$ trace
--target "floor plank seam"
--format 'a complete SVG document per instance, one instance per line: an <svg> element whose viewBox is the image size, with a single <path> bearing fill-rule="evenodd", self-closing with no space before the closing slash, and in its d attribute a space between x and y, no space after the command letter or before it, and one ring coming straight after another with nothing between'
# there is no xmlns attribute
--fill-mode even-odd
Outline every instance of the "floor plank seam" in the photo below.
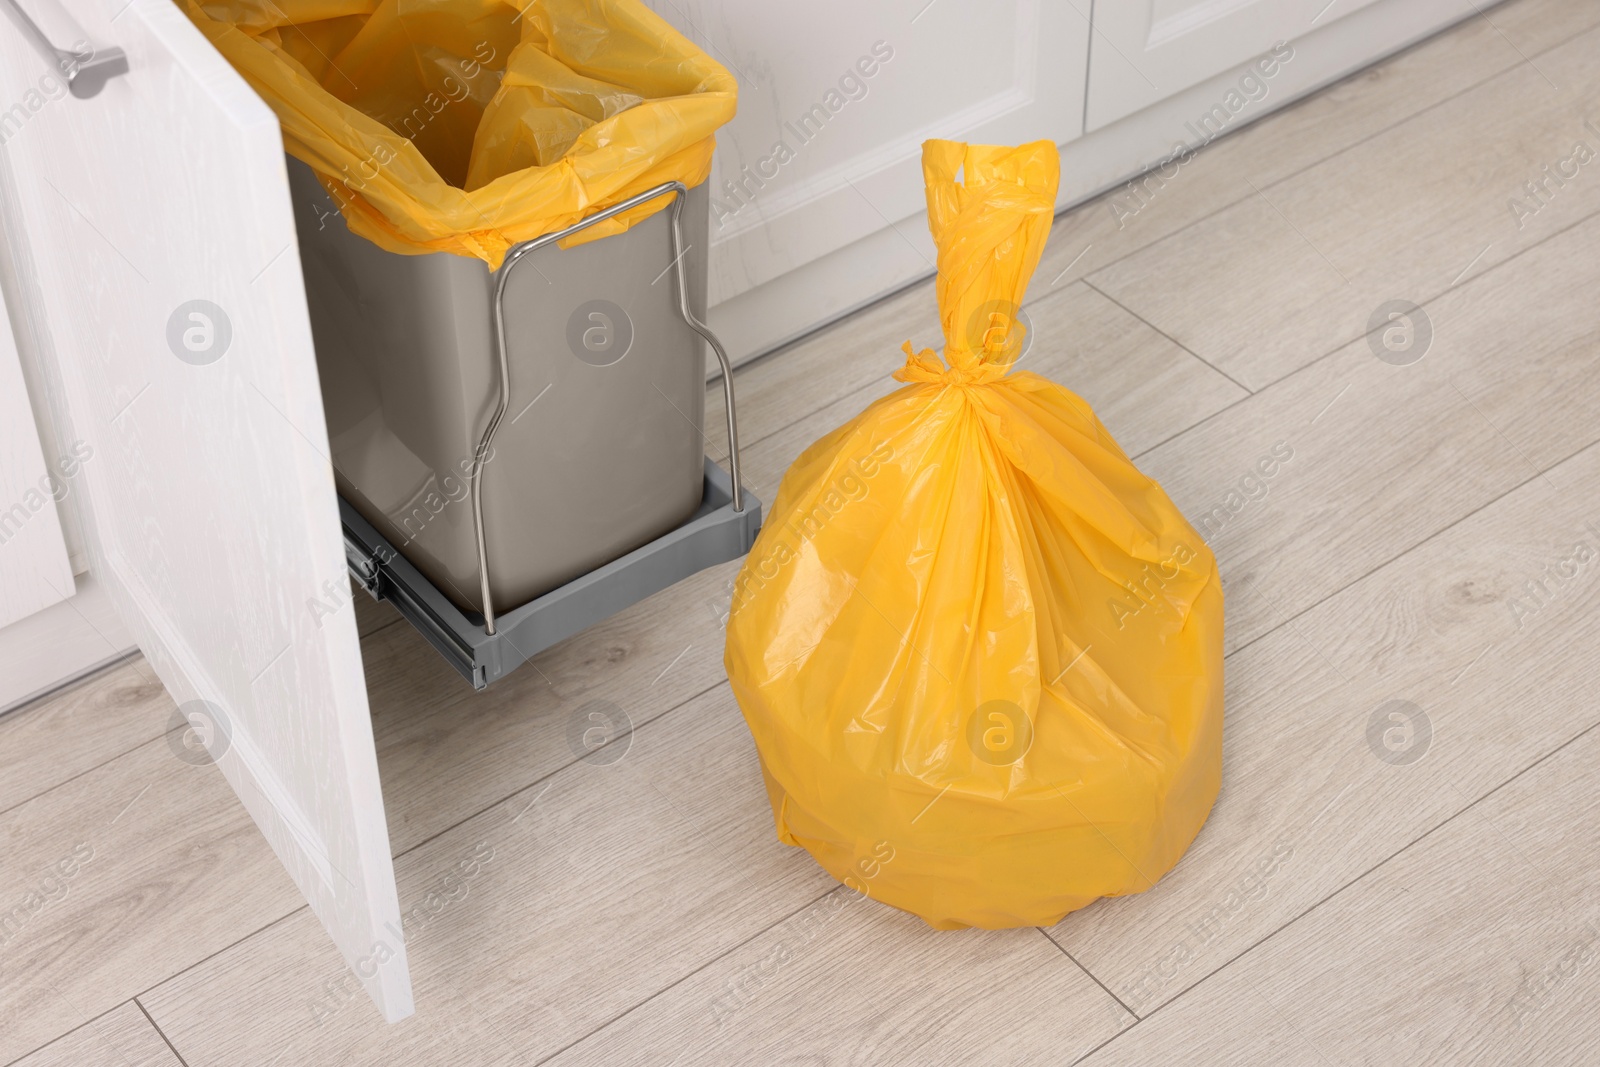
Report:
<svg viewBox="0 0 1600 1067"><path fill-rule="evenodd" d="M862 385L841 397L837 397L802 415L766 433L747 441L740 440L741 458L749 453L752 448L820 414L833 405L849 399L871 388L877 382L875 380ZM892 367L881 375L879 379L891 377L894 369L899 367ZM747 483L747 488L758 489L762 488L752 483Z"/></svg>
<svg viewBox="0 0 1600 1067"><path fill-rule="evenodd" d="M1472 811L1501 791L1600 727L1598 720L1582 729L1484 793L1468 803L1393 852L1335 889L1210 971L1201 976L1150 1011L1147 1015L1073 1062L1072 1067L1123 1036L1215 977L1256 949L1303 919L1464 815Z"/></svg>
<svg viewBox="0 0 1600 1067"><path fill-rule="evenodd" d="M717 963L809 909L815 907L829 896L843 889L842 885L836 884L823 893L750 935L649 996L598 1025L580 1037L536 1062L535 1067L551 1061L657 999L684 982Z"/></svg>
<svg viewBox="0 0 1600 1067"><path fill-rule="evenodd" d="M393 854L393 858L398 859L411 853L514 797L548 780L582 762L583 758L575 757L569 761L514 789L459 820L443 828L401 851ZM724 674L710 685L696 692L651 718L632 727L627 733L611 739L587 753L585 758L625 738L631 738L641 729L660 722L679 710L728 682Z"/></svg>
<svg viewBox="0 0 1600 1067"><path fill-rule="evenodd" d="M1085 286L1105 299L1201 364L1209 368L1242 390L1247 395L1239 400L1247 399L1255 392L1220 367L1212 363L1109 293L1097 286L1086 276L1080 280Z"/></svg>
<svg viewBox="0 0 1600 1067"><path fill-rule="evenodd" d="M69 1030L53 1037L11 1061L0 1067L14 1067L69 1036L83 1026L92 1024L102 1019L131 1002L131 1000L120 1002L81 1023Z"/></svg>
<svg viewBox="0 0 1600 1067"><path fill-rule="evenodd" d="M1425 299L1417 306L1425 308L1432 305L1464 285L1469 285L1494 273L1554 239L1590 221L1600 214L1600 208L1579 217L1572 222L1489 266L1463 283L1455 283L1431 297ZM1286 381L1310 367L1327 359L1347 347L1368 336L1371 331L1367 330L1352 337L1328 352L1278 378L1264 384L1256 392L1260 392Z"/></svg>
<svg viewBox="0 0 1600 1067"><path fill-rule="evenodd" d="M1263 384L1250 396L1242 397L1148 447L1131 457L1135 462L1249 401L1254 396L1265 394L1268 390L1286 383L1331 358L1366 336L1363 332L1278 378ZM1600 216L1599 208L1497 263L1491 265L1467 281L1467 285L1489 276L1535 249ZM1453 286L1423 301L1419 306L1425 308L1446 296L1457 288Z"/></svg>
<svg viewBox="0 0 1600 1067"><path fill-rule="evenodd" d="M394 616L371 630L364 633L359 634L358 640L363 641L379 633L400 622L406 621L404 617L396 610ZM379 600L374 603L386 603L386 600Z"/></svg>
<svg viewBox="0 0 1600 1067"><path fill-rule="evenodd" d="M0 809L0 816L6 815L50 793L132 754L153 743L168 738L171 734L188 728L188 723L182 723L168 729L157 735L146 739L70 777L54 783L48 787L4 809Z"/></svg>
<svg viewBox="0 0 1600 1067"><path fill-rule="evenodd" d="M307 904L302 904L289 912L275 918L258 928L246 934L232 942L201 958L190 963L168 975L164 976L152 985L138 993L132 999L137 1001L142 997L151 993L197 967L267 931L280 923L309 908ZM508 799L532 787L575 764L578 760L574 760L556 769L515 790L491 804L444 829L400 853L394 854L397 859L469 821ZM634 729L639 729L646 725L659 722L674 712L716 688L718 685L725 684L726 679L722 678L710 686L694 694ZM134 747L129 752L136 751L156 741L161 740L167 735L163 734L162 737L154 738ZM40 1050L36 1048L12 1063L17 1063ZM63 1034L38 1047L42 1048L67 1035ZM116 759L121 758L130 753L123 753L106 762L112 762ZM128 1002L124 1001L115 1006L112 1010ZM139 1005L143 1011L142 1001Z"/></svg>
<svg viewBox="0 0 1600 1067"><path fill-rule="evenodd" d="M1510 486L1503 492L1398 552L1393 556L1374 565L1367 571L1279 622L1226 654L1225 659L1229 659L1294 622L1323 604L1412 553L1426 546L1456 527L1539 479L1544 478L1553 470L1577 458L1591 449L1600 447L1600 438L1580 446L1571 453L1557 460L1542 470L1536 470L1522 481Z"/></svg>
<svg viewBox="0 0 1600 1067"><path fill-rule="evenodd" d="M1130 1016L1137 1022L1141 1017L1126 1003L1111 990L1103 981L1079 961L1042 926L1037 929L1044 937L1054 947L1098 986Z"/></svg>
<svg viewBox="0 0 1600 1067"><path fill-rule="evenodd" d="M133 1001L155 1031L161 1038L177 1060L181 1067L189 1067L186 1060L160 1026L158 1025L137 995Z"/></svg>
<svg viewBox="0 0 1600 1067"><path fill-rule="evenodd" d="M309 904L302 903L290 911L272 920L199 959L194 961L163 977L150 986L135 994L132 1000L140 1000L142 1009L142 998L156 991L202 965L264 933L273 927L294 917L299 914L310 910Z"/></svg>

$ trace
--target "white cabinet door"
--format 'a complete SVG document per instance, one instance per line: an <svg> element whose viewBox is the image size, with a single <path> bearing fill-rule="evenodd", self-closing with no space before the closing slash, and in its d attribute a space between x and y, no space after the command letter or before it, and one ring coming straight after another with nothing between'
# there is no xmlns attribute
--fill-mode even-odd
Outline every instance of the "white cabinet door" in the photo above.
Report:
<svg viewBox="0 0 1600 1067"><path fill-rule="evenodd" d="M65 495L82 459L64 455L60 471L47 467L5 304L0 297L0 628L72 596L74 589L73 575L55 503Z"/></svg>
<svg viewBox="0 0 1600 1067"><path fill-rule="evenodd" d="M83 469L85 525L95 572L110 588L140 645L310 904L388 1019L407 1016L412 1000L376 762L279 131L274 116L169 0L64 0L76 27L63 17L59 0L19 0L64 46L76 37L126 51L130 69L89 100L71 97L6 18L0 21L0 101L18 101L4 130L6 228L22 264L22 298L56 370L74 438L94 449Z"/></svg>
<svg viewBox="0 0 1600 1067"><path fill-rule="evenodd" d="M1094 0L1086 118L1091 132L1270 50L1277 41L1289 42L1370 4L1376 0ZM1092 0L1067 0L1087 13Z"/></svg>
<svg viewBox="0 0 1600 1067"><path fill-rule="evenodd" d="M1082 133L1084 70L1088 52L1087 1L1082 14L1063 0L889 0L819 0L798 4L752 3L746 0L649 0L653 8L734 73L740 88L738 115L719 135L712 188L710 303L718 305L900 223L904 237L881 242L889 251L880 284L892 285L931 271L931 243L919 218L925 206L919 154L924 139L938 137L985 143L1018 143L1042 138L1065 144ZM874 271L862 270L850 280L855 302L874 297ZM743 327L720 318L714 306L713 327L728 331L741 355L748 348ZM782 315L814 297L797 292L762 314Z"/></svg>

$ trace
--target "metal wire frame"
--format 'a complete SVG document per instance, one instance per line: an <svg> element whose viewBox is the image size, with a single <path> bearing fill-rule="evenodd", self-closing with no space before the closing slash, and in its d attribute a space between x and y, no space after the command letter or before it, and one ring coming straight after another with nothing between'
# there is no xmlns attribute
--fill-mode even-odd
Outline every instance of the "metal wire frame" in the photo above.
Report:
<svg viewBox="0 0 1600 1067"><path fill-rule="evenodd" d="M504 293L512 270L527 254L669 193L677 194L669 209L671 246L681 318L712 347L721 367L726 412L733 511L743 512L740 470L740 455L730 359L719 340L694 316L690 308L680 225L681 210L688 188L680 181L664 183L597 213L568 228L512 247L496 274L494 297L495 340L498 376L497 404L477 447L471 479L471 492L486 634L496 634L496 614L492 603L481 497L482 472L496 432L508 408L510 387L504 312Z"/></svg>

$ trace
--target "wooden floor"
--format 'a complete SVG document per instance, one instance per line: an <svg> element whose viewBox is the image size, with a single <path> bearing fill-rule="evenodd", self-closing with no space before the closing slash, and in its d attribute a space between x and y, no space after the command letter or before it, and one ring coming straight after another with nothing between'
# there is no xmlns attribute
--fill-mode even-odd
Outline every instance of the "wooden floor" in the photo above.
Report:
<svg viewBox="0 0 1600 1067"><path fill-rule="evenodd" d="M1182 863L1149 893L1095 904L1051 929L947 933L837 888L804 854L777 844L749 738L725 683L719 620L734 567L706 571L554 649L482 695L473 695L389 609L361 602L363 643L403 909L431 900L409 942L418 1014L391 1027L343 979L345 967L216 770L173 758L168 698L137 659L0 722L0 989L0 1065L84 1065L839 1064L1600 1064L1600 407L1600 159L1517 218L1508 202L1582 143L1600 151L1600 7L1588 0L1517 0L1211 145L1123 223L1103 200L1060 217L1031 293L1032 367L1085 395L1131 455L1213 539L1228 595L1224 790L1209 822ZM737 375L750 479L766 500L803 446L890 389L902 339L936 340L931 282L890 299ZM1421 304L1429 327L1425 356L1405 366L1367 334L1374 312L1391 299ZM617 758L577 760L567 728L601 701L634 725ZM1274 447L1293 453L1269 481L1250 477ZM429 898L468 859L466 890ZM1395 700L1414 730L1382 737Z"/></svg>

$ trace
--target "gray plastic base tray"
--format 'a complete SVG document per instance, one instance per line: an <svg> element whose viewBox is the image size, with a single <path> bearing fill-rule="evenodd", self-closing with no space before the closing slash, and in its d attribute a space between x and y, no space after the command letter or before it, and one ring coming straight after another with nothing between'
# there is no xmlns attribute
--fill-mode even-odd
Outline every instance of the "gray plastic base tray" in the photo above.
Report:
<svg viewBox="0 0 1600 1067"><path fill-rule="evenodd" d="M355 581L377 600L387 600L478 690L506 675L538 653L702 569L747 555L760 527L762 503L746 489L743 494L744 511L734 512L731 502L731 479L718 465L706 459L704 496L700 508L683 524L626 555L499 616L495 635L486 634L480 614L462 612L341 497L340 507L348 566Z"/></svg>

